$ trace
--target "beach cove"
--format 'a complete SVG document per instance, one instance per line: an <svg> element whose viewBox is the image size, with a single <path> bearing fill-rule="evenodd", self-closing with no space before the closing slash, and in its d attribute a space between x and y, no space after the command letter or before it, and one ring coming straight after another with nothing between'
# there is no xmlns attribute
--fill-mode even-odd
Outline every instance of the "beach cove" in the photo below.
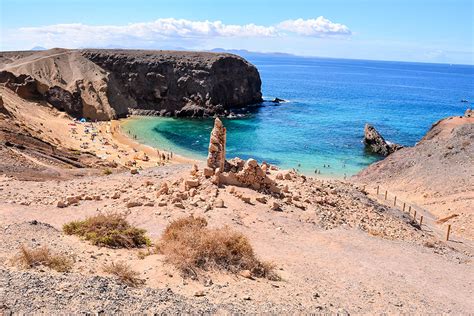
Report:
<svg viewBox="0 0 474 316"><path fill-rule="evenodd" d="M307 175L314 175L316 170L323 176L341 178L355 174L372 163L383 158L366 152L362 142L364 123L372 123L387 140L407 146L414 146L435 122L443 117L463 114L467 107L460 99L473 99L474 71L473 66L372 61L294 57L290 56L250 56L243 56L257 66L262 78L262 90L265 100L271 100L275 97L283 98L289 102L276 104L268 101L240 112L244 117L222 119L228 131L228 157L253 158L275 164L284 169L296 169ZM120 123L124 132L136 136L138 142L154 147L161 148L195 159L205 160L213 119L192 119L157 117L133 117Z"/></svg>

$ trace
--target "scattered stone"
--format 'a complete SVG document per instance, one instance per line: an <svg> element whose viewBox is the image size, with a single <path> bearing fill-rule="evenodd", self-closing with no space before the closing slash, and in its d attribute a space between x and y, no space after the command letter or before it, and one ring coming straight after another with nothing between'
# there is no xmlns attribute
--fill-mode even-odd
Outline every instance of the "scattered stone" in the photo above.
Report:
<svg viewBox="0 0 474 316"><path fill-rule="evenodd" d="M212 177L214 174L214 170L212 168L206 167L203 169L203 173L206 178Z"/></svg>
<svg viewBox="0 0 474 316"><path fill-rule="evenodd" d="M185 207L181 202L177 202L173 204L174 206L178 208L185 209Z"/></svg>
<svg viewBox="0 0 474 316"><path fill-rule="evenodd" d="M253 278L250 270L241 270L239 273L239 275L243 277L249 279L253 279L251 280L255 279Z"/></svg>
<svg viewBox="0 0 474 316"><path fill-rule="evenodd" d="M131 208L141 206L143 205L143 203L138 201L129 201L126 205L127 208Z"/></svg>
<svg viewBox="0 0 474 316"><path fill-rule="evenodd" d="M194 188L199 186L199 180L195 179L189 179L185 180L185 185L187 189Z"/></svg>
<svg viewBox="0 0 474 316"><path fill-rule="evenodd" d="M57 200L56 206L59 208L63 208L67 207L68 204L64 201L63 200L59 200L58 202Z"/></svg>
<svg viewBox="0 0 474 316"><path fill-rule="evenodd" d="M256 201L261 202L259 203L265 204L267 203L267 199L266 197L262 195L263 196L258 196L256 197Z"/></svg>
<svg viewBox="0 0 474 316"><path fill-rule="evenodd" d="M110 197L113 199L119 199L121 195L120 196L120 192L116 192Z"/></svg>
<svg viewBox="0 0 474 316"><path fill-rule="evenodd" d="M214 203L214 207L219 208L223 208L225 207L224 202L222 199L217 199Z"/></svg>
<svg viewBox="0 0 474 316"><path fill-rule="evenodd" d="M73 196L69 196L67 197L66 198L66 203L69 205L75 205L79 204L80 198L81 197Z"/></svg>
<svg viewBox="0 0 474 316"><path fill-rule="evenodd" d="M271 209L275 211L281 211L281 205L278 203L274 201L272 201L271 204Z"/></svg>

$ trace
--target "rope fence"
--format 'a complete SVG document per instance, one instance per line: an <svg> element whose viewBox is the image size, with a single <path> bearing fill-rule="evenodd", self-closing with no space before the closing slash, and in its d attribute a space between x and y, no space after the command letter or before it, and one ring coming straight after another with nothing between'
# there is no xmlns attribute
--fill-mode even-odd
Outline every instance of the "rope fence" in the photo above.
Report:
<svg viewBox="0 0 474 316"><path fill-rule="evenodd" d="M408 214L416 225L423 231L423 227L428 228L433 232L438 229L439 232L439 227L435 226L436 222L436 218L433 217L430 212L414 204L403 201L398 198L397 195L391 193L387 190L382 190L381 186L377 186L374 190L377 199L382 201L386 205L395 207L399 209L403 212ZM445 240L448 241L450 240L451 224L448 224L446 229ZM371 193L366 190L365 190L366 192Z"/></svg>

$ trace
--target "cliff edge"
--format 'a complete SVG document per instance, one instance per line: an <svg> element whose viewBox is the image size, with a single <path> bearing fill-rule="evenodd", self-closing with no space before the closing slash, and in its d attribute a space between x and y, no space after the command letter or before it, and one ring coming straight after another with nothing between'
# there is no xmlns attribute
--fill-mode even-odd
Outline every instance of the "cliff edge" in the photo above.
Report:
<svg viewBox="0 0 474 316"><path fill-rule="evenodd" d="M24 98L43 100L75 117L85 117L90 119L105 120L122 117L130 113L169 116L183 116L196 117L227 113L233 108L241 108L261 101L261 81L257 69L243 58L230 54L218 53L167 51L115 50L80 50L52 49L47 51L33 52L0 52L0 82Z"/></svg>

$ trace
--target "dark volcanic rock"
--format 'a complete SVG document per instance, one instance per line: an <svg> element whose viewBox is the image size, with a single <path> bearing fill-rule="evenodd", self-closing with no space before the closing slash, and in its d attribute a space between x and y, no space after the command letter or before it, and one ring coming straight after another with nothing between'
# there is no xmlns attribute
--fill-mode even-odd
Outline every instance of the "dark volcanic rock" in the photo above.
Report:
<svg viewBox="0 0 474 316"><path fill-rule="evenodd" d="M110 73L109 84L113 84L118 90L123 99L114 101L114 95L108 94L111 104L126 102L131 110L149 111L154 114L192 117L219 114L224 114L226 109L242 107L262 101L260 92L261 82L259 74L256 68L242 58L231 54L219 54L199 52L155 51L90 50L83 50L80 54ZM116 113L120 116L127 113Z"/></svg>
<svg viewBox="0 0 474 316"><path fill-rule="evenodd" d="M372 126L366 123L364 131L364 143L366 147L369 150L374 153L381 154L379 155L387 156L392 153L399 149L403 148L403 146L396 144L391 144L387 143L380 133Z"/></svg>
<svg viewBox="0 0 474 316"><path fill-rule="evenodd" d="M54 106L60 110L65 111L70 114L76 117L83 117L83 106L80 93L76 91L72 93L55 85L54 87L48 89L44 95L46 101Z"/></svg>
<svg viewBox="0 0 474 316"><path fill-rule="evenodd" d="M275 98L270 102L275 103L281 103L286 101L283 99L281 99L277 97Z"/></svg>

